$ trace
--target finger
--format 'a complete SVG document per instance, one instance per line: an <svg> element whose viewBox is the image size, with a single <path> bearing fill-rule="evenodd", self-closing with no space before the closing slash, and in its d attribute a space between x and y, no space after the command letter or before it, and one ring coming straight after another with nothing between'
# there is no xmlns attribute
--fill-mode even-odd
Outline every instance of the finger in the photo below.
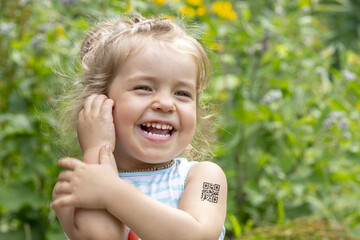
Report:
<svg viewBox="0 0 360 240"><path fill-rule="evenodd" d="M117 166L116 161L112 152L110 152L111 160L111 164L112 166L115 171L119 171L118 170Z"/></svg>
<svg viewBox="0 0 360 240"><path fill-rule="evenodd" d="M54 201L51 202L50 207L50 208L55 209L60 207L71 206L73 205L74 199L73 201L73 196L71 195L65 195L63 196L62 196L58 198Z"/></svg>
<svg viewBox="0 0 360 240"><path fill-rule="evenodd" d="M81 109L78 115L78 123L82 118L83 120L84 114L84 109Z"/></svg>
<svg viewBox="0 0 360 240"><path fill-rule="evenodd" d="M81 164L85 164L84 163L77 159L68 157L67 158L63 158L58 161L58 166L63 167L61 168L66 168L70 170L74 170L77 166L81 166Z"/></svg>
<svg viewBox="0 0 360 240"><path fill-rule="evenodd" d="M111 164L110 151L110 146L111 145L107 144L103 146L102 146L99 153L100 164Z"/></svg>
<svg viewBox="0 0 360 240"><path fill-rule="evenodd" d="M63 171L59 174L58 179L58 181L71 181L72 174L73 172L69 170L65 170L67 171Z"/></svg>
<svg viewBox="0 0 360 240"><path fill-rule="evenodd" d="M92 103L91 109L92 113L96 114L100 114L99 113L104 102L107 98L106 96L102 94L103 95L97 95L94 99Z"/></svg>
<svg viewBox="0 0 360 240"><path fill-rule="evenodd" d="M110 149L110 146L107 144L100 149L99 155L100 163L101 164L110 164L115 171L117 171L117 165L113 154Z"/></svg>
<svg viewBox="0 0 360 240"><path fill-rule="evenodd" d="M111 117L112 117L112 112L114 105L114 101L111 99L106 99L103 104L100 111L100 114L105 116L108 115Z"/></svg>
<svg viewBox="0 0 360 240"><path fill-rule="evenodd" d="M85 114L90 112L91 110L92 103L94 99L97 95L96 94L92 94L94 95L89 95L91 96L87 97L84 103L84 108L83 106L84 112Z"/></svg>
<svg viewBox="0 0 360 240"><path fill-rule="evenodd" d="M54 189L56 194L70 194L72 192L71 189L72 191L71 184L68 182L57 182Z"/></svg>

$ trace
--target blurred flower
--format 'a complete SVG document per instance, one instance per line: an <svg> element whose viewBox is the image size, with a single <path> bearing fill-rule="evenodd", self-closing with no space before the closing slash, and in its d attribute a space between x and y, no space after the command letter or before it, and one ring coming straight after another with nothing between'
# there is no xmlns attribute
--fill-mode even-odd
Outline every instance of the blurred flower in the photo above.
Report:
<svg viewBox="0 0 360 240"><path fill-rule="evenodd" d="M221 1L213 3L212 7L212 11L216 14L221 18L232 20L235 20L237 17L237 15L232 8L232 4L230 2L224 1Z"/></svg>
<svg viewBox="0 0 360 240"><path fill-rule="evenodd" d="M165 18L170 20L174 20L176 18L174 16L168 15L162 15L162 18Z"/></svg>
<svg viewBox="0 0 360 240"><path fill-rule="evenodd" d="M276 48L276 51L279 55L281 58L285 58L288 57L289 53L288 48L287 46L283 44L278 44L280 45L276 45L275 50Z"/></svg>
<svg viewBox="0 0 360 240"><path fill-rule="evenodd" d="M223 51L224 49L224 45L216 42L212 42L210 45L210 49L219 51Z"/></svg>
<svg viewBox="0 0 360 240"><path fill-rule="evenodd" d="M34 49L39 51L43 49L42 45L45 41L45 37L41 34L38 34L36 35L32 38L30 42L32 47L33 49L34 47Z"/></svg>
<svg viewBox="0 0 360 240"><path fill-rule="evenodd" d="M331 128L333 124L333 120L331 118L327 118L323 121L323 125L327 128L330 129Z"/></svg>
<svg viewBox="0 0 360 240"><path fill-rule="evenodd" d="M196 15L199 16L204 16L206 13L206 7L205 6L201 6L197 8L196 11Z"/></svg>
<svg viewBox="0 0 360 240"><path fill-rule="evenodd" d="M4 23L0 23L0 31L1 35L8 36L10 36L15 28L16 26L16 24L12 22L2 22Z"/></svg>
<svg viewBox="0 0 360 240"><path fill-rule="evenodd" d="M185 0L185 2L191 5L196 6L203 6L203 4L202 0Z"/></svg>
<svg viewBox="0 0 360 240"><path fill-rule="evenodd" d="M38 25L38 31L46 31L51 30L55 27L56 23L54 22L48 22L46 23L45 23Z"/></svg>
<svg viewBox="0 0 360 240"><path fill-rule="evenodd" d="M334 119L339 119L344 117L345 115L345 113L341 111L333 111L329 114L329 118Z"/></svg>
<svg viewBox="0 0 360 240"><path fill-rule="evenodd" d="M323 124L326 128L331 129L336 123L339 130L344 131L348 130L349 126L349 120L345 117L345 113L341 111L331 111L326 119L324 119Z"/></svg>
<svg viewBox="0 0 360 240"><path fill-rule="evenodd" d="M352 135L349 131L347 131L343 133L343 138L346 139L350 139Z"/></svg>
<svg viewBox="0 0 360 240"><path fill-rule="evenodd" d="M151 0L154 2L159 5L163 5L167 0Z"/></svg>
<svg viewBox="0 0 360 240"><path fill-rule="evenodd" d="M278 99L282 98L282 94L281 90L273 89L271 90L269 90L261 100L261 103L266 104L272 103L273 102L277 100Z"/></svg>
<svg viewBox="0 0 360 240"><path fill-rule="evenodd" d="M357 77L358 76L354 73L348 70L343 70L341 73L343 77L346 81L354 81Z"/></svg>
<svg viewBox="0 0 360 240"><path fill-rule="evenodd" d="M194 16L196 15L196 12L194 8L187 6L182 6L181 8L180 6L179 13L181 14L193 17Z"/></svg>
<svg viewBox="0 0 360 240"><path fill-rule="evenodd" d="M349 127L349 122L347 118L343 118L339 121L338 126L338 128L341 130L347 130Z"/></svg>

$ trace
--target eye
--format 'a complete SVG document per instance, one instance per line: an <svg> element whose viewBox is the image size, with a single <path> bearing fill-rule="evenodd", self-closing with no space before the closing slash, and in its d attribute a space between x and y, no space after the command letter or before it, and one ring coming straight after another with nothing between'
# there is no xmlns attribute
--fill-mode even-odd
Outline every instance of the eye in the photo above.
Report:
<svg viewBox="0 0 360 240"><path fill-rule="evenodd" d="M178 91L174 94L178 96L192 98L191 94L185 91Z"/></svg>
<svg viewBox="0 0 360 240"><path fill-rule="evenodd" d="M135 90L148 91L152 91L152 89L150 87L146 86L137 86L133 89Z"/></svg>

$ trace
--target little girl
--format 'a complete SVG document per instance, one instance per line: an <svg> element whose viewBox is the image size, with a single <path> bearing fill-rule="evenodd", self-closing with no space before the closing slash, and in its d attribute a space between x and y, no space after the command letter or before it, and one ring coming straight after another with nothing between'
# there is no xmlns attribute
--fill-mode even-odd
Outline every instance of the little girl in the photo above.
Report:
<svg viewBox="0 0 360 240"><path fill-rule="evenodd" d="M63 228L69 239L154 239L158 240L193 239L204 239L215 240L224 238L224 223L226 214L227 184L225 176L220 167L213 163L205 161L198 162L176 157L192 145L195 138L197 142L207 140L201 138L212 126L195 131L196 125L201 126L204 111L199 103L200 92L207 86L210 76L210 68L207 56L200 44L169 19L147 19L137 15L132 19L124 19L108 21L100 24L85 38L81 50L81 57L83 68L83 78L77 101L77 128L79 140L83 153L83 161L72 158L59 159L59 166L69 170L61 172L54 188L51 206L55 211Z"/></svg>

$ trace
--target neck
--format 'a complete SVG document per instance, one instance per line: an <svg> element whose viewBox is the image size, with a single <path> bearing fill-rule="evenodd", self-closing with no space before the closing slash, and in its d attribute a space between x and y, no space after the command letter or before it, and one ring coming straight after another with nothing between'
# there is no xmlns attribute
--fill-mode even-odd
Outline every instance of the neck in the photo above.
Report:
<svg viewBox="0 0 360 240"><path fill-rule="evenodd" d="M155 171L165 169L170 167L174 164L174 160L170 160L170 161L164 163L158 164L153 164L149 167L144 168L132 169L118 169L120 173L121 172L144 172Z"/></svg>
<svg viewBox="0 0 360 240"><path fill-rule="evenodd" d="M167 161L158 163L148 163L134 158L130 158L127 156L123 156L123 154L118 154L116 150L114 152L114 156L116 161L117 167L119 172L126 172L147 171L151 171L163 169L169 167L175 162L171 159Z"/></svg>

